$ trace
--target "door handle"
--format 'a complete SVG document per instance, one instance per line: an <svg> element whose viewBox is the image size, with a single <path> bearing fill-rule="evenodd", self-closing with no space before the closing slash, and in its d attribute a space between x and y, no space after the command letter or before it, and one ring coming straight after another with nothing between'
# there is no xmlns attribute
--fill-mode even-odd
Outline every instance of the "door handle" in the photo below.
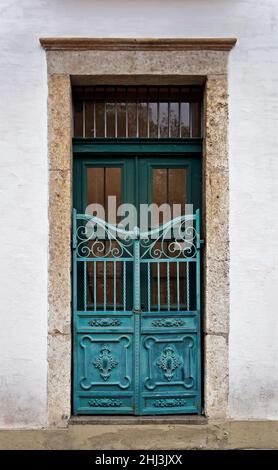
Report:
<svg viewBox="0 0 278 470"><path fill-rule="evenodd" d="M133 313L136 314L140 315L142 312L142 310L139 310L133 309Z"/></svg>

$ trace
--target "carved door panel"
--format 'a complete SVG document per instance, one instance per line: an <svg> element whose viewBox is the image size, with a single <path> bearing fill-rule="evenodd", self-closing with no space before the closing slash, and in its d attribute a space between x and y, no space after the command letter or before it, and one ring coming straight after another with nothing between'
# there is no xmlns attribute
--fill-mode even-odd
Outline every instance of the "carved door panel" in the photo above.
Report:
<svg viewBox="0 0 278 470"><path fill-rule="evenodd" d="M74 174L73 259L74 387L74 414L154 414L201 413L200 348L200 237L199 214L201 186L200 169L200 160L195 157L149 156L141 157L128 156L124 157L84 158L75 161ZM147 225L144 237L137 231L135 236L134 226L129 227L129 235L120 236L112 224L101 218L86 214L86 207L94 202L108 208L108 199L111 195L117 197L116 205L127 202L132 203L138 208L140 204L194 204L193 215L187 215L184 209L174 220L172 214L162 221L158 213L156 239L151 238L153 227ZM95 229L101 227L102 239L96 235ZM134 225L140 224L139 218Z"/></svg>

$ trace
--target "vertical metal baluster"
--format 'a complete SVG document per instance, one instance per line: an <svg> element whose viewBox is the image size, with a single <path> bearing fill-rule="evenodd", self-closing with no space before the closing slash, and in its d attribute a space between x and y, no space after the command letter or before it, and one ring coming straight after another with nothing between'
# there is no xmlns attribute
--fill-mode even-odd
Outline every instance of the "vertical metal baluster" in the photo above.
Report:
<svg viewBox="0 0 278 470"><path fill-rule="evenodd" d="M186 265L186 305L187 303L186 308L188 312L190 309L190 299L189 282L189 263L187 260Z"/></svg>
<svg viewBox="0 0 278 470"><path fill-rule="evenodd" d="M82 133L84 139L86 136L86 109L85 102L83 99L82 108L82 128L83 126Z"/></svg>
<svg viewBox="0 0 278 470"><path fill-rule="evenodd" d="M149 138L149 88L147 88L147 138Z"/></svg>
<svg viewBox="0 0 278 470"><path fill-rule="evenodd" d="M83 277L84 285L84 293L83 291L84 297L84 311L87 311L87 261L84 261L83 264L83 273L84 279Z"/></svg>
<svg viewBox="0 0 278 470"><path fill-rule="evenodd" d="M107 135L107 104L105 100L104 105L104 136L106 139Z"/></svg>
<svg viewBox="0 0 278 470"><path fill-rule="evenodd" d="M116 260L114 260L114 275L113 273L114 277L114 311L116 311L116 284L117 280L116 273Z"/></svg>
<svg viewBox="0 0 278 470"><path fill-rule="evenodd" d="M170 265L169 261L165 262L167 263L167 308L169 312L170 310Z"/></svg>
<svg viewBox="0 0 278 470"><path fill-rule="evenodd" d="M160 104L158 100L157 105L157 137L160 138Z"/></svg>
<svg viewBox="0 0 278 470"><path fill-rule="evenodd" d="M118 119L117 111L117 107L118 103L117 98L117 89L115 89L115 136L117 139L118 135L118 126L117 117Z"/></svg>
<svg viewBox="0 0 278 470"><path fill-rule="evenodd" d="M136 136L138 139L139 135L139 118L138 101L138 91L136 87Z"/></svg>
<svg viewBox="0 0 278 470"><path fill-rule="evenodd" d="M126 88L126 138L128 138L128 88Z"/></svg>
<svg viewBox="0 0 278 470"><path fill-rule="evenodd" d="M90 303L94 302L93 301L93 294L92 287L93 289L92 276L92 263L88 262L87 269L87 275L88 289L88 294L90 299Z"/></svg>
<svg viewBox="0 0 278 470"><path fill-rule="evenodd" d="M104 284L103 290L104 302L104 310L106 310L107 299L106 292L106 260L104 260L103 263L103 268Z"/></svg>
<svg viewBox="0 0 278 470"><path fill-rule="evenodd" d="M96 273L96 261L93 262L93 267L94 273L93 271L94 284L94 288L93 286L94 292L94 309L96 312L97 306L97 298L96 294L97 290L96 285L97 280Z"/></svg>
<svg viewBox="0 0 278 470"><path fill-rule="evenodd" d="M151 311L151 302L150 295L151 291L150 280L150 264L148 261L147 265L147 269L148 285L148 311Z"/></svg>
<svg viewBox="0 0 278 470"><path fill-rule="evenodd" d="M179 312L180 308L180 290L179 269L179 264L178 260L176 264L177 268L177 274L176 272L177 278L177 309Z"/></svg>
<svg viewBox="0 0 278 470"><path fill-rule="evenodd" d="M94 100L93 107L93 111L94 127L94 138L96 138L96 103Z"/></svg>
<svg viewBox="0 0 278 470"><path fill-rule="evenodd" d="M189 103L189 118L190 134L191 139L193 136L193 124L192 126L193 118L193 114L192 103Z"/></svg>
<svg viewBox="0 0 278 470"><path fill-rule="evenodd" d="M160 310L160 265L158 261L157 263L157 308L159 312Z"/></svg>
<svg viewBox="0 0 278 470"><path fill-rule="evenodd" d="M168 138L170 138L170 101L168 101Z"/></svg>
<svg viewBox="0 0 278 470"><path fill-rule="evenodd" d="M125 312L126 309L126 261L124 261L123 264L123 306Z"/></svg>
<svg viewBox="0 0 278 470"><path fill-rule="evenodd" d="M179 101L179 136L181 139L181 101Z"/></svg>

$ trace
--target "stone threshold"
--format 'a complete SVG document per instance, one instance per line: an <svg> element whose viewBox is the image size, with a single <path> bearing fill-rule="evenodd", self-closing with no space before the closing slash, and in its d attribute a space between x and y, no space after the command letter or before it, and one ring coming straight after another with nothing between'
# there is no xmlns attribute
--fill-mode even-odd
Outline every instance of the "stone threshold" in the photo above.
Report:
<svg viewBox="0 0 278 470"><path fill-rule="evenodd" d="M139 450L194 450L198 449L202 450L247 449L278 449L278 421L265 421L251 420L239 421L228 419L213 420L209 417L207 425L195 426L187 420L190 419L204 420L204 417L194 416L175 416L174 419L184 419L184 423L178 424L158 423L157 418L148 416L144 419L154 419L155 425L146 423L137 425L129 422L129 425L101 425L101 417L97 415L98 426L70 425L64 428L26 429L18 429L0 430L0 449L11 450L102 450L106 451L107 449L120 450L134 449ZM174 418L168 416L161 419ZM134 417L119 417L129 419Z"/></svg>
<svg viewBox="0 0 278 470"><path fill-rule="evenodd" d="M180 425L204 425L208 423L208 419L204 416L190 415L178 415L156 416L128 416L96 415L94 416L72 416L69 420L68 424L71 425L115 425L127 425L150 424L154 425L169 424Z"/></svg>

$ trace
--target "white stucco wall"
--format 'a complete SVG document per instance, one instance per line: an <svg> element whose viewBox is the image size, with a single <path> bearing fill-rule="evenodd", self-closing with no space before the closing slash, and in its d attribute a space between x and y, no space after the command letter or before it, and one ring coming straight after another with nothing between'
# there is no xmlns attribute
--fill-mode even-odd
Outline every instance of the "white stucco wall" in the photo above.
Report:
<svg viewBox="0 0 278 470"><path fill-rule="evenodd" d="M46 105L47 95L45 54L38 42L39 36L162 37L238 37L238 44L230 54L229 73L230 126L229 130L230 162L231 305L230 336L230 416L234 418L278 419L278 300L278 119L278 0L140 0L136 1L120 0L0 0L0 206L1 219L0 242L0 297L1 301L0 322L0 427L42 426L46 424L47 380L47 137Z"/></svg>

